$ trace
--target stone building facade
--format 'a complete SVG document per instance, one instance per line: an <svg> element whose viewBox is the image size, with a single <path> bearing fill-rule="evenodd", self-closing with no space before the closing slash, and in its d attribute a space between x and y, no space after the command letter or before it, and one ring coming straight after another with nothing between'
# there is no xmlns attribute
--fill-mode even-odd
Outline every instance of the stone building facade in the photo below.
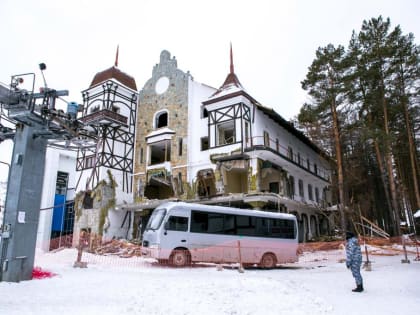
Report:
<svg viewBox="0 0 420 315"><path fill-rule="evenodd" d="M201 203L233 206L243 208L251 208L292 213L298 217L301 242L328 233L332 228L332 214L326 211L330 198L330 169L328 157L302 134L273 110L262 105L245 90L234 72L232 50L230 71L219 89L196 82L189 73L178 69L177 60L167 51L162 51L159 63L154 66L152 76L139 93L139 102L136 129L136 156L134 164L134 203L122 207L127 210L135 212L136 222L145 221L156 206L168 200L183 200Z"/></svg>
<svg viewBox="0 0 420 315"><path fill-rule="evenodd" d="M190 74L178 69L175 57L171 57L170 52L163 50L160 56L160 62L154 66L152 76L146 83L139 93L139 112L136 129L136 157L134 165L135 175L135 187L134 192L135 200L140 202L144 200L176 198L186 199L191 188L188 184L188 147L190 117L189 112L191 104L190 91L192 79Z"/></svg>

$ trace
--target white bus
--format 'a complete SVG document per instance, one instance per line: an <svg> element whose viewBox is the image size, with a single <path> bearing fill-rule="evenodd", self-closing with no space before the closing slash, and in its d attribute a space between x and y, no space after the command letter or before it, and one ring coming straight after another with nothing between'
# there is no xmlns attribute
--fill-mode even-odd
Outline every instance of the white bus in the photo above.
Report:
<svg viewBox="0 0 420 315"><path fill-rule="evenodd" d="M179 202L169 202L161 205L154 210L143 234L142 249L142 256L155 258L160 262L167 262L175 266L185 266L193 262L232 263L239 263L245 267L256 264L264 268L274 268L276 264L293 262L297 262L298 235L296 217L290 214L216 206Z"/></svg>

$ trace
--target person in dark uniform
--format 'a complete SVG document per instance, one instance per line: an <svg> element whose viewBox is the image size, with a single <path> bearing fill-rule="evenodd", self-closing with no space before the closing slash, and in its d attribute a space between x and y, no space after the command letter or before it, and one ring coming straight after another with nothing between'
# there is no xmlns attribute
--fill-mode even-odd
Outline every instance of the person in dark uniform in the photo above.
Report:
<svg viewBox="0 0 420 315"><path fill-rule="evenodd" d="M355 280L357 287L351 291L356 292L361 292L364 290L363 285L363 280L360 272L362 261L362 255L360 246L357 238L354 233L350 232L346 232L346 267L351 270L353 276Z"/></svg>

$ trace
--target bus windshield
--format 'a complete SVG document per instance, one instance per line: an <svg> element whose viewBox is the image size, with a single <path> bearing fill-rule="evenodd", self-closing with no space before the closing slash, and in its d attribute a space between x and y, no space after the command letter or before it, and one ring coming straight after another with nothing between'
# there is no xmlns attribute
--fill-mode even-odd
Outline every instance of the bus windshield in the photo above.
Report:
<svg viewBox="0 0 420 315"><path fill-rule="evenodd" d="M146 230L158 230L166 214L166 209L155 209L152 214L148 223Z"/></svg>

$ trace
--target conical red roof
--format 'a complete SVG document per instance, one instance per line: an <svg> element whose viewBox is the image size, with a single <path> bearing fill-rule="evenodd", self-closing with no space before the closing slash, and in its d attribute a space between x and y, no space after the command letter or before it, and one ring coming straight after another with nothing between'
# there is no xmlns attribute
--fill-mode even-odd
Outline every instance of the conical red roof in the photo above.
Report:
<svg viewBox="0 0 420 315"><path fill-rule="evenodd" d="M238 78L235 73L234 70L233 58L232 45L230 47L230 72L227 76L223 84L222 85L210 98L217 98L218 96L225 95L232 93L237 92L241 90L243 91L244 89Z"/></svg>
<svg viewBox="0 0 420 315"><path fill-rule="evenodd" d="M116 80L125 86L129 88L137 91L137 88L136 83L134 78L125 73L120 70L115 66L113 66L101 72L98 72L93 79L91 85L90 83L90 87L106 81L110 79L114 79Z"/></svg>

